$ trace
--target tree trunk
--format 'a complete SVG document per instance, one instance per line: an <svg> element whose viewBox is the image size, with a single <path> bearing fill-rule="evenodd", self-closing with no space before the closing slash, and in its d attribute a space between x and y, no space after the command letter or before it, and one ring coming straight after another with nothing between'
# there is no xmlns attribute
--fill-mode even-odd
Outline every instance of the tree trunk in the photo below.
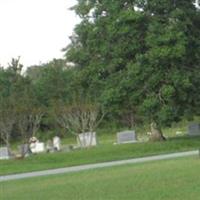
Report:
<svg viewBox="0 0 200 200"><path fill-rule="evenodd" d="M153 122L152 124L151 122L151 130L150 141L165 141L166 139L163 135L163 134L160 128L157 124L158 123Z"/></svg>

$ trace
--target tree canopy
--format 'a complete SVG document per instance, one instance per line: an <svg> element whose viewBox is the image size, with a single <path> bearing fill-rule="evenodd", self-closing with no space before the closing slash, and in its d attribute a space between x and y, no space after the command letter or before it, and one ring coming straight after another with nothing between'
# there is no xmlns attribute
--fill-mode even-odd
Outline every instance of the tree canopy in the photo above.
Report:
<svg viewBox="0 0 200 200"><path fill-rule="evenodd" d="M112 0L79 0L77 4L73 9L82 19L81 23L76 26L72 38L72 42L66 49L66 56L67 60L74 62L82 75L82 80L84 84L89 89L98 90L99 94L99 100L112 109L121 113L125 108L129 110L132 109L135 115L143 116L150 122L155 122L161 126L171 125L172 121L177 121L186 116L192 117L195 114L199 114L200 95L198 94L200 83L200 12L194 4L193 0L150 0L122 0L118 1Z"/></svg>

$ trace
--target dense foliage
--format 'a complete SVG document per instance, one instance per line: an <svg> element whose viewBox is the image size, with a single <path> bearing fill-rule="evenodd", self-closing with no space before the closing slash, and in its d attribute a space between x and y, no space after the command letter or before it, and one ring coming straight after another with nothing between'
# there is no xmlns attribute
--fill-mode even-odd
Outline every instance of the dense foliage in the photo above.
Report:
<svg viewBox="0 0 200 200"><path fill-rule="evenodd" d="M130 109L136 118L141 116L150 122L156 122L160 126L171 125L172 121L177 121L186 116L191 117L195 114L199 114L200 96L198 93L200 84L200 12L194 5L194 1L182 0L181 1L167 0L162 1L158 0L147 1L141 0L122 0L118 1L106 0L79 0L74 9L81 18L82 22L76 26L71 44L66 50L66 56L68 60L74 62L80 71L84 85L90 90L98 90L100 99L113 113L117 112L121 114L126 110L130 112Z"/></svg>
<svg viewBox="0 0 200 200"><path fill-rule="evenodd" d="M78 0L76 5L72 8L82 20L75 28L72 36L70 45L64 49L66 57L65 59L56 59L43 65L29 67L24 75L21 66L18 60L13 59L10 65L7 69L0 68L0 120L1 138L5 143L9 143L10 138L22 138L25 143L27 138L38 130L45 132L60 129L59 125L53 117L51 110L55 109L57 105L74 105L77 99L81 101L86 99L101 105L106 111L105 121L115 122L132 128L139 123L154 123L157 130L164 126L170 126L172 122L180 120L185 117L190 117L200 114L200 10L194 5L194 1L190 0L94 0ZM40 127L37 123L40 118Z"/></svg>

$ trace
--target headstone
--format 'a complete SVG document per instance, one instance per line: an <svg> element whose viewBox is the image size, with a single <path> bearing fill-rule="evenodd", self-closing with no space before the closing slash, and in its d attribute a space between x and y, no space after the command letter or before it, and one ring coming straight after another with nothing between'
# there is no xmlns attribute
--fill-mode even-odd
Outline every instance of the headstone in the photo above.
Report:
<svg viewBox="0 0 200 200"><path fill-rule="evenodd" d="M10 153L7 147L1 147L0 150L0 160L7 159L9 159L11 157L10 154Z"/></svg>
<svg viewBox="0 0 200 200"><path fill-rule="evenodd" d="M189 125L188 128L188 135L191 136L200 136L200 123L193 123Z"/></svg>
<svg viewBox="0 0 200 200"><path fill-rule="evenodd" d="M96 146L97 144L96 136L96 132L85 132L87 133L82 133L78 135L77 141L79 146L83 147Z"/></svg>
<svg viewBox="0 0 200 200"><path fill-rule="evenodd" d="M53 147L56 151L60 151L61 149L61 139L57 136L56 135L53 139Z"/></svg>
<svg viewBox="0 0 200 200"><path fill-rule="evenodd" d="M35 137L31 137L29 141L30 145L29 148L30 146L30 151L33 153L41 153L45 151L45 144L41 142L39 142L39 140Z"/></svg>
<svg viewBox="0 0 200 200"><path fill-rule="evenodd" d="M54 152L54 149L53 144L51 140L48 140L46 144L46 150L49 154L50 153Z"/></svg>
<svg viewBox="0 0 200 200"><path fill-rule="evenodd" d="M30 155L31 152L30 151L29 145L27 144L23 144L19 146L19 150L20 154L25 156L25 157Z"/></svg>
<svg viewBox="0 0 200 200"><path fill-rule="evenodd" d="M43 142L40 142L36 143L36 152L38 153L46 151L45 150L45 144Z"/></svg>
<svg viewBox="0 0 200 200"><path fill-rule="evenodd" d="M132 143L137 142L136 139L136 135L134 130L132 131L126 131L118 132L117 135L117 143L119 144L128 143Z"/></svg>
<svg viewBox="0 0 200 200"><path fill-rule="evenodd" d="M35 142L37 143L31 143L30 145L30 149L32 153L41 153L45 151L45 147L44 143L40 142Z"/></svg>

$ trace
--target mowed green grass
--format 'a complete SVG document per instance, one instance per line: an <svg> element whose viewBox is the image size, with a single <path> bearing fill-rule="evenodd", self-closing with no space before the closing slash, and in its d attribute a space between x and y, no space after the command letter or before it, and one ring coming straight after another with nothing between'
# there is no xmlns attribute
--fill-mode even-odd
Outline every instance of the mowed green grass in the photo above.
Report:
<svg viewBox="0 0 200 200"><path fill-rule="evenodd" d="M17 173L34 171L64 167L80 165L91 163L105 162L108 161L120 160L153 155L184 151L195 150L200 149L200 137L194 137L190 138L186 137L184 138L177 138L169 139L165 142L161 142L151 143L152 142L129 144L120 145L106 144L101 144L98 146L93 148L80 150L69 152L61 152L50 154L43 154L33 155L23 160L10 160L0 161L0 175L11 174Z"/></svg>
<svg viewBox="0 0 200 200"><path fill-rule="evenodd" d="M46 177L40 177L15 181L4 182L0 183L0 194L1 200L67 200L65 199L74 200L134 200L200 200L200 159L197 157L184 158L173 160L166 160L146 163L113 167L109 168L99 169L69 174L58 175L54 175Z"/></svg>

